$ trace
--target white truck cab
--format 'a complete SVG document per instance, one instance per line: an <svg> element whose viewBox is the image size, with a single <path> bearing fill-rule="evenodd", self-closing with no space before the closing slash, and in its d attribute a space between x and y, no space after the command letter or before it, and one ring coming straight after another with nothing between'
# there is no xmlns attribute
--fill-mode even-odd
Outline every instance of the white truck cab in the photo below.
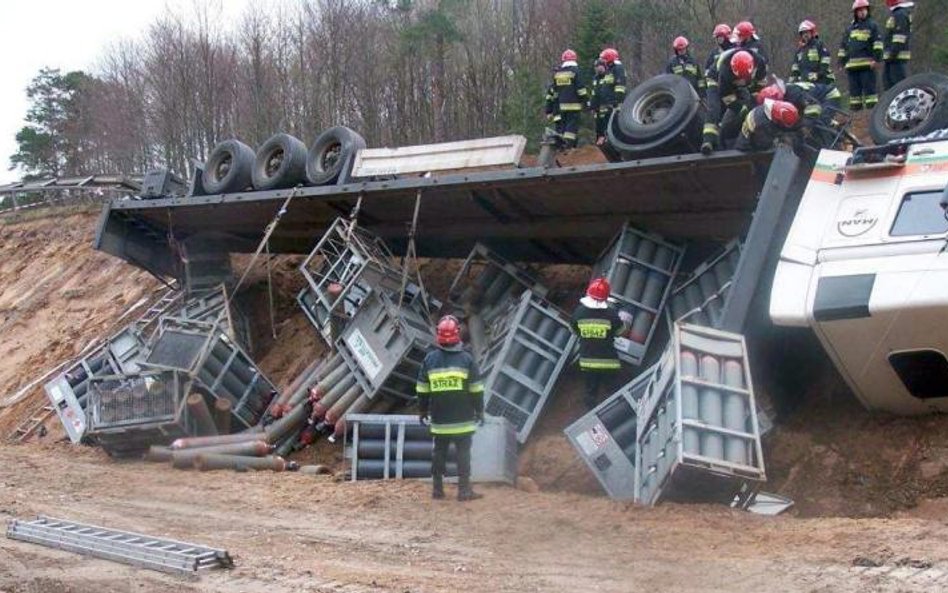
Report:
<svg viewBox="0 0 948 593"><path fill-rule="evenodd" d="M832 361L857 397L869 409L906 415L948 410L948 231L948 220L941 201L948 199L948 139L911 141L858 150L854 153L822 150L781 252L771 293L770 316L777 325L812 327Z"/></svg>

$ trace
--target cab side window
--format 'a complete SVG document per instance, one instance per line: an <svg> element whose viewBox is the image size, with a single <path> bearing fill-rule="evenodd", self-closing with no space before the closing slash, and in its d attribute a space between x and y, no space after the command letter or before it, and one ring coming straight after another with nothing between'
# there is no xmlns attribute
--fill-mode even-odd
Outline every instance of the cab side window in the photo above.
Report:
<svg viewBox="0 0 948 593"><path fill-rule="evenodd" d="M906 194L903 198L889 234L894 237L903 236L930 235L938 235L948 232L948 221L940 204L944 191L936 190L934 191L914 192Z"/></svg>

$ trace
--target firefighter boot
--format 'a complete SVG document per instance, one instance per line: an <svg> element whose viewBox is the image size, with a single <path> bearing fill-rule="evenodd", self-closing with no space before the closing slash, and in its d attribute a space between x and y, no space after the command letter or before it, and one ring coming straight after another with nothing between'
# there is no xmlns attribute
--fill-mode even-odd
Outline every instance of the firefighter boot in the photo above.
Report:
<svg viewBox="0 0 948 593"><path fill-rule="evenodd" d="M443 476L434 475L433 479L432 498L436 500L440 500L445 498L445 495L443 485Z"/></svg>

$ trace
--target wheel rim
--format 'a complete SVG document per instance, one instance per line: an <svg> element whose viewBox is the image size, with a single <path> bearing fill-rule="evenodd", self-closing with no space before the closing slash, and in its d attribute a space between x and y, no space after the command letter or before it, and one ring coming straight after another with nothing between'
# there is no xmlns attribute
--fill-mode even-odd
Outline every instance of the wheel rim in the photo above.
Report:
<svg viewBox="0 0 948 593"><path fill-rule="evenodd" d="M325 150L321 159L320 158L320 163L322 170L327 171L333 168L333 167L339 159L342 151L342 147L340 143L336 143L331 145Z"/></svg>
<svg viewBox="0 0 948 593"><path fill-rule="evenodd" d="M232 167L233 159L233 154L227 153L220 158L213 169L215 181L221 181L226 177Z"/></svg>
<svg viewBox="0 0 948 593"><path fill-rule="evenodd" d="M673 94L667 91L661 90L647 95L638 100L632 107L632 116L635 121L644 125L652 125L660 122L666 118L671 110L675 102L675 98Z"/></svg>
<svg viewBox="0 0 948 593"><path fill-rule="evenodd" d="M285 156L285 154L282 148L276 148L268 154L265 163L265 172L268 177L273 177L281 169Z"/></svg>
<svg viewBox="0 0 948 593"><path fill-rule="evenodd" d="M936 96L932 89L916 87L905 90L898 94L890 103L886 111L886 125L890 130L899 131L911 130L917 127L929 118L936 103Z"/></svg>

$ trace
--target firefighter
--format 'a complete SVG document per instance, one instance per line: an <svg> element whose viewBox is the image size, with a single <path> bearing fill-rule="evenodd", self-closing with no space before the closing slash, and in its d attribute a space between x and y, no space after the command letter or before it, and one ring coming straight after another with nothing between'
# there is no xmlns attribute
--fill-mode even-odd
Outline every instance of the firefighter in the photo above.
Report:
<svg viewBox="0 0 948 593"><path fill-rule="evenodd" d="M911 59L910 42L912 23L912 10L914 2L895 0L886 0L886 4L890 11L890 15L885 24L886 29L883 50L884 69L883 73L884 89L887 90L902 80L907 76L908 63Z"/></svg>
<svg viewBox="0 0 948 593"><path fill-rule="evenodd" d="M595 115L596 125L596 145L602 145L605 141L606 129L612 112L620 106L625 97L626 91L626 74L617 50L613 48L607 48L602 51L595 65L596 76L593 85L590 102L590 106Z"/></svg>
<svg viewBox="0 0 948 593"><path fill-rule="evenodd" d="M712 72L717 84L708 89L708 112L705 120L701 150L702 154L709 155L726 141L737 135L746 113L753 108L753 93L761 87L767 71L765 59L756 52L733 47L721 55Z"/></svg>
<svg viewBox="0 0 948 593"><path fill-rule="evenodd" d="M453 443L456 449L459 485L457 497L459 501L473 500L482 497L471 488L471 450L472 436L477 426L483 423L483 384L476 364L472 355L462 347L460 336L460 323L454 316L446 315L439 320L436 330L437 347L427 353L419 372L416 388L420 408L419 419L424 424L429 424L434 441L432 468L433 488L431 496L435 499L444 499L443 480L449 446Z"/></svg>
<svg viewBox="0 0 948 593"><path fill-rule="evenodd" d="M587 287L586 293L573 313L571 323L575 332L579 337L579 367L585 379L586 392L584 402L588 409L594 408L599 402L600 392L605 381L615 375L622 368L613 343L614 338L624 334L630 326L630 315L625 312L617 312L607 301L611 290L608 280L600 277L592 280Z"/></svg>
<svg viewBox="0 0 948 593"><path fill-rule="evenodd" d="M874 107L878 102L876 91L876 75L875 71L883 56L883 42L877 25L870 17L869 0L855 0L852 6L853 21L844 33L837 56L841 65L846 69L849 85L849 108L854 111Z"/></svg>
<svg viewBox="0 0 948 593"><path fill-rule="evenodd" d="M577 62L578 57L575 51L571 49L567 49L561 55L561 65L553 72L553 79L547 91L545 112L548 118L554 122L556 131L563 140L563 145L568 149L575 148L577 143L579 125L581 114L589 99L588 91L583 81Z"/></svg>
<svg viewBox="0 0 948 593"><path fill-rule="evenodd" d="M735 145L736 150L747 151L767 150L773 147L774 143L780 136L795 133L800 117L797 109L791 102L769 99L765 99L762 105L756 107L750 111L745 119L739 136Z"/></svg>
<svg viewBox="0 0 948 593"><path fill-rule="evenodd" d="M837 137L836 125L833 119L834 114L839 110L841 94L835 86L829 85L821 85L805 82L797 82L784 85L779 82L768 86L758 92L757 101L760 106L767 100L785 101L793 104L801 118L801 126L807 134L819 142L822 147L831 148Z"/></svg>
<svg viewBox="0 0 948 593"><path fill-rule="evenodd" d="M704 75L699 66L692 56L688 48L690 44L689 40L682 36L675 38L672 44L674 55L669 61L666 66L666 73L678 75L684 77L693 87L700 97L705 97L706 81Z"/></svg>
<svg viewBox="0 0 948 593"><path fill-rule="evenodd" d="M750 21L741 21L734 26L733 33L737 37L736 46L740 48L756 52L763 60L766 64L768 58L764 51L755 27Z"/></svg>
<svg viewBox="0 0 948 593"><path fill-rule="evenodd" d="M795 55L790 74L789 82L795 82L802 81L817 84L830 84L835 85L835 76L831 67L831 56L819 36L816 24L809 20L803 20L798 27L799 41L799 48Z"/></svg>
<svg viewBox="0 0 948 593"><path fill-rule="evenodd" d="M715 26L713 32L713 36L716 46L709 54L704 67L704 75L706 79L706 87L716 86L717 82L711 75L718 59L723 52L731 49L733 45L730 40L732 31L729 25L723 23Z"/></svg>

